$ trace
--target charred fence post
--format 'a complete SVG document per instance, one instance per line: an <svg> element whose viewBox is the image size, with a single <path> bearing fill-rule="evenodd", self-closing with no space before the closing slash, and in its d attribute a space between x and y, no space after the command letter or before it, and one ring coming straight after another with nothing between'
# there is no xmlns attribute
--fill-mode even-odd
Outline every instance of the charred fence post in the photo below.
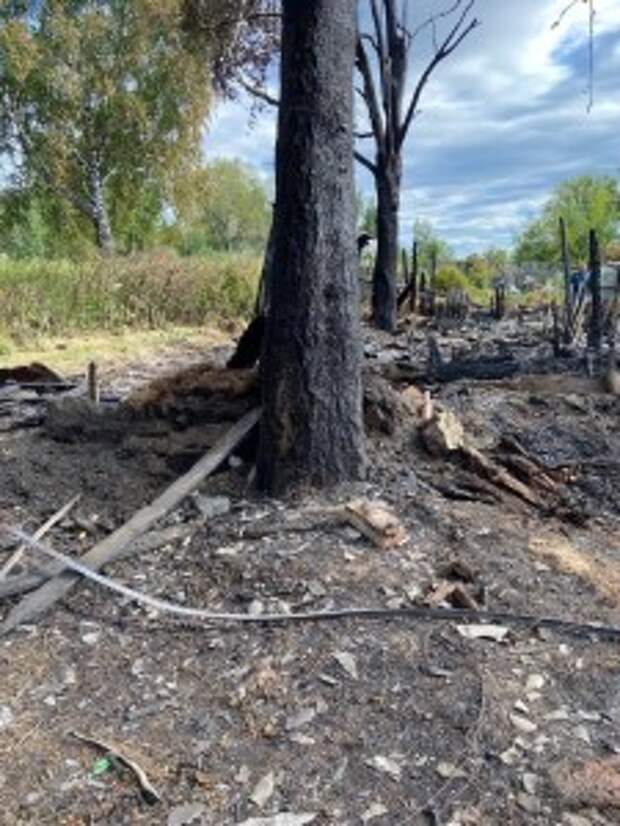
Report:
<svg viewBox="0 0 620 826"><path fill-rule="evenodd" d="M403 270L406 284L398 296L397 303L398 309L402 306L406 299L409 298L409 308L410 312L414 313L416 309L417 299L417 268L418 264L417 257L417 242L414 241L412 251L411 270L409 266L406 249L402 249Z"/></svg>
<svg viewBox="0 0 620 826"><path fill-rule="evenodd" d="M435 316L435 311L436 284L438 263L437 256L437 250L433 249L431 253L431 268L428 291L427 314L430 316Z"/></svg>
<svg viewBox="0 0 620 826"><path fill-rule="evenodd" d="M417 290L418 268L418 246L417 241L414 241L412 248L411 283L409 298L409 308L412 313L416 313L417 303Z"/></svg>
<svg viewBox="0 0 620 826"><path fill-rule="evenodd" d="M589 262L590 278L591 304L591 311L590 322L588 332L588 347L598 352L601 348L602 332L602 307L601 284L601 266L600 251L597 234L595 230L591 228L589 242L590 258Z"/></svg>
<svg viewBox="0 0 620 826"><path fill-rule="evenodd" d="M421 315L426 315L427 297L427 280L426 273L423 269L420 276L420 288L419 307L419 311Z"/></svg>
<svg viewBox="0 0 620 826"><path fill-rule="evenodd" d="M402 247L401 252L402 272L404 285L397 297L397 309L400 309L409 294L410 286L409 263L406 249Z"/></svg>
<svg viewBox="0 0 620 826"><path fill-rule="evenodd" d="M493 315L496 320L501 320L505 314L505 301L506 289L505 285L503 282L496 284L494 294L495 298L493 308Z"/></svg>
<svg viewBox="0 0 620 826"><path fill-rule="evenodd" d="M564 342L569 345L573 338L573 309L570 284L571 274L570 260L567 237L566 225L563 217L559 217L559 224L561 249L564 277Z"/></svg>
<svg viewBox="0 0 620 826"><path fill-rule="evenodd" d="M87 386L88 398L94 405L98 405L100 401L100 388L98 378L97 364L93 361L88 363L87 370Z"/></svg>

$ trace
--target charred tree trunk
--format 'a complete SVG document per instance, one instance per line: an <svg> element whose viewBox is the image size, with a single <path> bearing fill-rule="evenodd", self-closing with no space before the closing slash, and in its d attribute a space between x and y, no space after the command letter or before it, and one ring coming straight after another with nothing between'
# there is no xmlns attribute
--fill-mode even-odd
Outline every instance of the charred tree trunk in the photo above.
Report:
<svg viewBox="0 0 620 826"><path fill-rule="evenodd" d="M412 44L418 41L408 28L407 5L391 0L372 0L370 4L371 33L359 33L356 50L356 65L363 81L359 91L366 105L371 132L375 142L375 161L356 151L355 158L374 176L377 199L377 252L373 283L373 319L376 326L391 332L396 326L397 302L398 213L402 172L402 153L407 134L415 117L422 93L436 67L451 54L479 23L475 18L466 22L476 0L468 0L462 8L459 0L449 10L430 15L416 33L427 27L433 31L433 53L412 89L408 91L407 72ZM436 22L454 12L458 17L443 41L437 41Z"/></svg>
<svg viewBox="0 0 620 826"><path fill-rule="evenodd" d="M265 251L261 272L258 291L255 304L254 313L255 317L268 314L271 298L271 276L274 260L275 236L275 219L273 214Z"/></svg>
<svg viewBox="0 0 620 826"><path fill-rule="evenodd" d="M420 285L418 305L418 310L420 314L424 316L427 315L427 306L428 302L427 297L428 293L427 284L427 277L426 273L423 269L420 278Z"/></svg>
<svg viewBox="0 0 620 826"><path fill-rule="evenodd" d="M397 320L397 280L398 258L398 219L400 188L399 160L395 159L391 162L385 161L377 163L376 183L377 199L377 251L373 279L373 290L372 303L374 324L381 330L394 331Z"/></svg>
<svg viewBox="0 0 620 826"><path fill-rule="evenodd" d="M320 486L362 476L364 468L359 302L353 207L352 132L352 77L356 29L356 0L283 0L281 91L276 159L275 266L272 275L272 302L267 322L263 363L263 410L257 466L258 488L275 493L297 483Z"/></svg>
<svg viewBox="0 0 620 826"><path fill-rule="evenodd" d="M241 336L236 347L235 351L228 361L226 366L232 369L246 369L254 367L261 356L264 337L265 320L268 313L271 300L271 276L274 260L275 234L274 228L275 222L272 217L255 303L253 317Z"/></svg>
<svg viewBox="0 0 620 826"><path fill-rule="evenodd" d="M505 284L500 284L495 287L494 295L495 297L494 302L493 315L496 320L500 320L504 318L505 312Z"/></svg>

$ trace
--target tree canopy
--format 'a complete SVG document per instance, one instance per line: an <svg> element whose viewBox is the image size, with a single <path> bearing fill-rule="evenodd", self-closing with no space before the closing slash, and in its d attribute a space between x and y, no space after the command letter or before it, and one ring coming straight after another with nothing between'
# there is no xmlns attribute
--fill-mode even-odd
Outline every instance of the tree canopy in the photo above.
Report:
<svg viewBox="0 0 620 826"><path fill-rule="evenodd" d="M41 4L13 3L0 17L0 150L11 156L19 183L64 200L93 223L100 246L112 245L112 223L138 225L158 215L172 178L184 173L198 160L201 131L211 95L203 55L189 48L181 26L181 8L179 0L47 0Z"/></svg>
<svg viewBox="0 0 620 826"><path fill-rule="evenodd" d="M417 219L414 224L413 235L417 244L418 266L421 271L430 272L433 259L438 263L445 263L452 260L453 256L453 252L448 243L439 237L434 230L432 224L425 220Z"/></svg>
<svg viewBox="0 0 620 826"><path fill-rule="evenodd" d="M544 207L541 214L529 223L518 238L515 250L515 260L519 263L537 262L552 263L559 260L560 250L558 230L560 216L566 223L569 252L573 260L587 260L590 228L597 231L601 249L605 250L610 243L618 239L620 226L620 191L617 180L609 176L596 176L584 175L565 181L558 186Z"/></svg>
<svg viewBox="0 0 620 826"><path fill-rule="evenodd" d="M177 227L182 237L181 245L184 252L197 252L206 249L228 251L263 247L266 242L272 217L272 210L266 189L258 176L236 160L220 159L196 170L178 185L175 199L178 215Z"/></svg>

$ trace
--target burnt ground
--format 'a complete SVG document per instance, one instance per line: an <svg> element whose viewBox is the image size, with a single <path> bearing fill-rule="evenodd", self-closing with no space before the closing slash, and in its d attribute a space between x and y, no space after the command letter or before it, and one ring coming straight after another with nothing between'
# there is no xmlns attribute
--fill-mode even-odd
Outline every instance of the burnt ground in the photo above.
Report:
<svg viewBox="0 0 620 826"><path fill-rule="evenodd" d="M620 641L592 631L570 634L529 624L505 625L503 639L468 638L459 623L406 618L256 626L220 625L189 627L87 583L77 587L45 616L0 641L0 824L26 824L187 824L252 826L446 824L611 824L620 822ZM561 497L534 506L476 476L451 457L430 457L420 442L415 415L400 412L394 421L369 433L369 479L325 494L307 492L283 501L257 497L247 485L248 463L235 462L201 485L199 500L187 499L159 527L179 526L179 540L110 566L107 573L134 588L182 604L238 613L313 611L350 606L396 608L422 604L456 571L467 591L488 610L620 625L620 402L587 380L578 359L552 360L536 326L524 331L506 323L477 330L446 331L437 338L444 355L484 338L489 351L517 349L525 368L515 378L492 381L459 381L433 386L433 397L457 414L480 449L495 456L502 437L514 437L560 481ZM0 434L0 508L31 530L79 491L83 497L74 512L49 534L51 543L71 554L82 553L168 485L180 471L171 451L145 452L90 436L59 443L41 426ZM381 551L352 527L324 517L335 504L360 496L389 503L410 536L402 546ZM424 331L405 331L395 338L373 336L366 351L375 369L399 356L422 368L426 350ZM141 765L162 798L153 806L144 801L134 775L69 734L75 731L114 744ZM104 376L104 388L115 393L173 366L170 360ZM230 510L205 521L197 507L215 495L229 497ZM0 620L14 602L0 601ZM548 375L524 375L529 366ZM9 554L0 545L0 566Z"/></svg>

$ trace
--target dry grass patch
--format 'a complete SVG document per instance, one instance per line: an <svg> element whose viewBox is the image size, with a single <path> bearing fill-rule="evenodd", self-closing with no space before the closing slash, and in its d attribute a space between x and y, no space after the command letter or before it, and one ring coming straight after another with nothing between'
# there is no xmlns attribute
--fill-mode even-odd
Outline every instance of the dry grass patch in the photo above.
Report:
<svg viewBox="0 0 620 826"><path fill-rule="evenodd" d="M91 360L105 369L112 369L127 364L128 360L137 361L174 349L186 348L199 351L230 343L232 330L225 330L216 326L202 327L175 327L162 330L145 330L141 331L127 330L116 333L99 332L75 337L60 337L39 339L35 346L14 347L7 355L0 354L0 360L3 367L11 367L38 362L63 375L67 375L82 371Z"/></svg>
<svg viewBox="0 0 620 826"><path fill-rule="evenodd" d="M620 607L620 564L609 559L603 560L594 555L589 554L576 548L564 536L553 534L531 536L529 543L529 551L536 556L549 560L562 572L571 574L590 584L616 607Z"/></svg>

